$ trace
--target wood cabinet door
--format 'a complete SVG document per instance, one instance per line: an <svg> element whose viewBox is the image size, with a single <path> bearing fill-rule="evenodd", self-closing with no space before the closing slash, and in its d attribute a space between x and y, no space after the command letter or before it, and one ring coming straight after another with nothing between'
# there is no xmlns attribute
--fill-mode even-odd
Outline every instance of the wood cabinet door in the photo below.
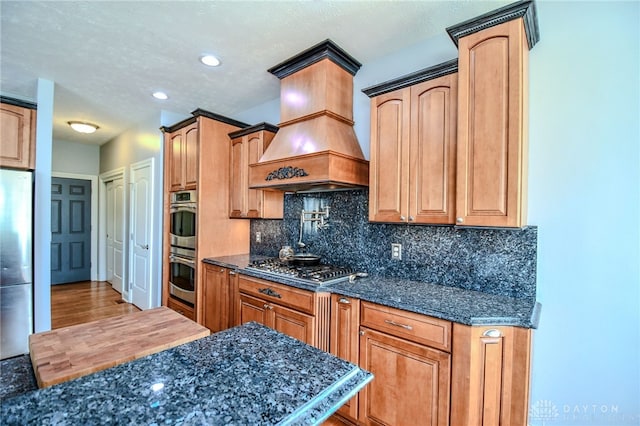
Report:
<svg viewBox="0 0 640 426"><path fill-rule="evenodd" d="M28 108L2 103L0 106L0 166L20 169L31 170L35 169L35 111Z"/></svg>
<svg viewBox="0 0 640 426"><path fill-rule="evenodd" d="M268 304L267 309L271 311L272 315L272 322L269 326L280 332L295 338L310 345L315 345L314 331L315 321L314 317L297 311L274 304Z"/></svg>
<svg viewBox="0 0 640 426"><path fill-rule="evenodd" d="M470 426L481 424L489 424L499 426L527 426L528 417L531 340L531 330L517 327L476 327L454 324L453 330L454 350L453 355L452 390L451 425Z"/></svg>
<svg viewBox="0 0 640 426"><path fill-rule="evenodd" d="M198 131L198 123L196 122L184 128L183 150L184 166L184 189L191 190L196 189L198 178L198 157L199 153L198 150L199 146Z"/></svg>
<svg viewBox="0 0 640 426"><path fill-rule="evenodd" d="M457 185L456 222L461 225L519 227L525 223L524 191L526 187L526 146L527 142L526 109L526 80L528 56L528 48L521 19L516 19L461 38L459 42L459 67Z"/></svg>
<svg viewBox="0 0 640 426"><path fill-rule="evenodd" d="M240 298L239 309L239 321L241 325L247 322L256 322L273 328L271 324L270 311L267 302L261 299L256 298L240 293L239 300Z"/></svg>
<svg viewBox="0 0 640 426"><path fill-rule="evenodd" d="M170 191L178 191L183 189L183 164L182 157L183 153L182 148L184 136L183 132L180 130L168 135L168 149L167 154L169 157L168 163L169 167L169 185Z"/></svg>
<svg viewBox="0 0 640 426"><path fill-rule="evenodd" d="M330 350L332 354L355 364L359 364L359 330L360 308L360 300L335 294L331 295ZM355 422L357 421L358 413L358 394L344 404L338 411L339 414Z"/></svg>
<svg viewBox="0 0 640 426"><path fill-rule="evenodd" d="M449 411L451 356L447 353L362 327L360 339L360 367L374 374L374 380L360 392L359 407L359 422L368 425L383 425L412 426L416 425L441 426L449 425Z"/></svg>
<svg viewBox="0 0 640 426"><path fill-rule="evenodd" d="M203 270L203 284L204 302L203 307L204 325L214 333L229 328L231 324L230 315L230 306L231 302L229 280L229 269L207 264L205 264Z"/></svg>
<svg viewBox="0 0 640 426"><path fill-rule="evenodd" d="M257 218L262 217L263 207L263 191L261 190L249 189L248 177L249 169L249 164L257 163L259 160L263 152L263 131L248 135L246 142L247 147L245 152L247 160L243 168L244 183L247 193L246 217Z"/></svg>
<svg viewBox="0 0 640 426"><path fill-rule="evenodd" d="M248 173L248 167L245 163L246 153L246 145L243 141L245 140L242 137L231 140L230 163L230 210L229 215L232 219L246 216L246 191L247 185L246 176Z"/></svg>
<svg viewBox="0 0 640 426"><path fill-rule="evenodd" d="M408 219L410 223L453 224L455 220L455 194L457 111L457 74L451 74L411 86L411 119L409 167L409 214Z"/></svg>
<svg viewBox="0 0 640 426"><path fill-rule="evenodd" d="M408 178L410 123L410 89L406 88L378 96L371 100L370 180L369 195L369 220L376 222L406 222L408 215Z"/></svg>

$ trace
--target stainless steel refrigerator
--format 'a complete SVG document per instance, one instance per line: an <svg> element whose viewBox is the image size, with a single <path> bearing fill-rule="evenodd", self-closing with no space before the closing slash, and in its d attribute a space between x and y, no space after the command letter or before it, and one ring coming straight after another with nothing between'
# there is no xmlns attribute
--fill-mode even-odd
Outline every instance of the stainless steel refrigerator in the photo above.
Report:
<svg viewBox="0 0 640 426"><path fill-rule="evenodd" d="M33 172L0 169L0 176L0 340L0 360L29 352L28 337L33 331L33 252L32 248L33 222Z"/></svg>

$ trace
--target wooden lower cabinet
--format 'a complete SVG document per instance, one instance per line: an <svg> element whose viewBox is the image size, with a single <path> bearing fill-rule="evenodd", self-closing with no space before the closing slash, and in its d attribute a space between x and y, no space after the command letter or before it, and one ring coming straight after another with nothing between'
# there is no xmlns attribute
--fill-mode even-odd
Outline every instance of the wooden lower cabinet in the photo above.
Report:
<svg viewBox="0 0 640 426"><path fill-rule="evenodd" d="M195 321L195 315L194 308L173 298L169 297L167 300L167 304L166 306L184 316L194 321Z"/></svg>
<svg viewBox="0 0 640 426"><path fill-rule="evenodd" d="M412 425L449 426L451 356L449 352L451 345L451 323L446 321L362 301L360 312L360 332L359 365L374 374L374 380L359 393L358 419L361 424L372 425Z"/></svg>
<svg viewBox="0 0 640 426"><path fill-rule="evenodd" d="M203 323L213 333L227 329L235 325L234 314L234 286L237 276L235 272L231 269L208 264L204 264L203 271Z"/></svg>
<svg viewBox="0 0 640 426"><path fill-rule="evenodd" d="M452 397L451 424L465 426L485 425L508 426L527 426L529 391L531 340L532 330L516 327L474 327L454 324L453 335L455 348L453 352Z"/></svg>
<svg viewBox="0 0 640 426"><path fill-rule="evenodd" d="M359 364L359 337L360 315L360 300L355 298L346 297L335 294L331 295L331 318L330 351L332 354L355 364ZM358 414L358 394L343 405L337 412L338 415L352 422L357 422Z"/></svg>
<svg viewBox="0 0 640 426"><path fill-rule="evenodd" d="M326 293L318 293L295 288L244 275L239 275L238 280L239 300L237 306L236 320L238 324L254 321L260 323L325 351L329 350L329 332L330 295Z"/></svg>

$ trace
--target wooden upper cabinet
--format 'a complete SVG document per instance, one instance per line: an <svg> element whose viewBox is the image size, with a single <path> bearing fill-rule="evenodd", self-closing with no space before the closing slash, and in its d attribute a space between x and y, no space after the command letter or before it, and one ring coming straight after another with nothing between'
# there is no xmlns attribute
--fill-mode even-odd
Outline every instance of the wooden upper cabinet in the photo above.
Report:
<svg viewBox="0 0 640 426"><path fill-rule="evenodd" d="M417 223L452 224L455 219L455 194L457 107L457 73L449 75L421 83L411 87L411 116L409 172L409 221Z"/></svg>
<svg viewBox="0 0 640 426"><path fill-rule="evenodd" d="M528 47L522 19L516 19L477 32L459 39L458 149L457 209L456 222L460 225L518 227L526 225L527 134L527 89Z"/></svg>
<svg viewBox="0 0 640 426"><path fill-rule="evenodd" d="M377 222L403 222L407 220L408 213L409 173L408 169L410 124L410 89L402 89L377 96L371 100L371 126L370 155L369 220Z"/></svg>
<svg viewBox="0 0 640 426"><path fill-rule="evenodd" d="M195 122L165 136L168 146L167 152L169 157L167 164L169 171L169 191L191 190L196 189L197 185L198 167L198 124Z"/></svg>
<svg viewBox="0 0 640 426"><path fill-rule="evenodd" d="M257 163L277 132L277 127L263 123L239 131L230 133L231 143L231 155L230 162L231 166L230 185L229 191L230 195L230 209L229 214L230 218L260 218L281 219L283 215L283 203L284 193L280 191L272 191L249 189L249 164Z"/></svg>
<svg viewBox="0 0 640 426"><path fill-rule="evenodd" d="M5 103L0 103L0 167L6 167L27 170L31 170L35 169L35 136L36 112L34 109Z"/></svg>
<svg viewBox="0 0 640 426"><path fill-rule="evenodd" d="M370 174L370 203L369 220L379 222L399 222L445 224L455 222L455 177L457 93L457 77L455 73L432 79L401 89L374 97L371 102L371 151Z"/></svg>

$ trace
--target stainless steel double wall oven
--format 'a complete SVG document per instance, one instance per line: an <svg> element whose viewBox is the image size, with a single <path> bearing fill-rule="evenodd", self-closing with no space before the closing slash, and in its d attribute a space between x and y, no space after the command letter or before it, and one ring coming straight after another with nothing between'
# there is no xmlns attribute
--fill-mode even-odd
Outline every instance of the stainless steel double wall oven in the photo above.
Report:
<svg viewBox="0 0 640 426"><path fill-rule="evenodd" d="M195 303L196 247L197 231L196 227L197 219L197 200L196 191L171 192L170 209L170 228L169 235L170 239L169 276L169 285L170 295L192 305Z"/></svg>

